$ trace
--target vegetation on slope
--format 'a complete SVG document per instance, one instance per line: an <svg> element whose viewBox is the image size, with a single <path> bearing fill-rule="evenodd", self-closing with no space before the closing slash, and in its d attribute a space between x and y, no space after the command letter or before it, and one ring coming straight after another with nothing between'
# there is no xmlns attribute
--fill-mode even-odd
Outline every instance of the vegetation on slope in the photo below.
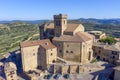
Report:
<svg viewBox="0 0 120 80"><path fill-rule="evenodd" d="M31 37L33 38L30 38L34 40L39 38L39 35L35 36L32 35L40 33L39 32L38 24L33 24L22 22L17 22L13 23L10 23L4 24L0 26L0 53L3 53L13 51L17 49L19 49L19 42L27 40L30 36Z"/></svg>
<svg viewBox="0 0 120 80"><path fill-rule="evenodd" d="M78 20L71 20L67 22L72 23L80 23L84 25L85 27L85 29L86 31L97 30L105 32L108 36L116 37L120 38L120 20L115 19L117 20L108 20L110 19L106 20L102 19L101 20L97 19L80 19Z"/></svg>
<svg viewBox="0 0 120 80"><path fill-rule="evenodd" d="M108 37L98 40L101 42L110 44L110 45L116 42L116 40L112 37L106 36Z"/></svg>

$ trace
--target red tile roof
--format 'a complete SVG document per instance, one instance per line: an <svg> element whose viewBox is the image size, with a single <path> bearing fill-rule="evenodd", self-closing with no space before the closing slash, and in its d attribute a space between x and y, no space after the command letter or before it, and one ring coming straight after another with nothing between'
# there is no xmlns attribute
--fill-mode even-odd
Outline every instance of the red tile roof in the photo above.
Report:
<svg viewBox="0 0 120 80"><path fill-rule="evenodd" d="M83 42L88 41L94 39L94 38L95 37L90 34L86 32L79 32L74 35L73 36L69 35L63 35L59 37L55 37L54 36L53 41L59 41L72 42Z"/></svg>
<svg viewBox="0 0 120 80"><path fill-rule="evenodd" d="M65 32L72 32L79 26L83 27L82 24L76 24L68 23L67 26L67 30L66 28ZM50 29L54 29L54 23L50 23L45 25L46 27L46 28Z"/></svg>
<svg viewBox="0 0 120 80"><path fill-rule="evenodd" d="M49 39L43 39L45 40L40 40L28 41L21 42L20 45L21 48L28 47L41 45L42 46L46 49L56 48L55 47L52 43L51 43ZM46 46L46 44L47 44L47 45Z"/></svg>
<svg viewBox="0 0 120 80"><path fill-rule="evenodd" d="M84 27L80 24L68 24L67 26L67 30L66 28L65 32L73 32L75 30L77 30L75 29L79 26Z"/></svg>

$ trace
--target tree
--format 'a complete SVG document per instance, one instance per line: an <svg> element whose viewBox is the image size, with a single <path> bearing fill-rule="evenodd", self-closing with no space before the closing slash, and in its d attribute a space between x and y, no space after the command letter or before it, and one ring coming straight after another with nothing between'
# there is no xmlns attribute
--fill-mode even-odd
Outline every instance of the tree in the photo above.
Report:
<svg viewBox="0 0 120 80"><path fill-rule="evenodd" d="M113 37L107 36L108 37L98 40L101 42L107 43L111 45L112 44L116 42L116 41Z"/></svg>

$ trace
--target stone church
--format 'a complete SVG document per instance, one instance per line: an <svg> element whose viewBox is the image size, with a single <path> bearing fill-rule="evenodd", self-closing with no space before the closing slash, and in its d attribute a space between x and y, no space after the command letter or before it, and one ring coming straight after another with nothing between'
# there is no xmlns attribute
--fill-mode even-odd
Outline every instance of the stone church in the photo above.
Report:
<svg viewBox="0 0 120 80"><path fill-rule="evenodd" d="M47 69L47 66L52 64L55 63L56 63L58 57L63 59L67 61L76 62L80 64L84 64L90 62L92 60L93 54L92 45L94 41L94 36L93 36L86 32L84 32L84 26L81 24L71 24L67 23L67 15L60 14L58 15L54 15L54 23L44 24L43 24L39 27L40 29L40 39L42 40L29 41L25 41L20 43L21 51L22 62L23 70L24 71L26 72L30 70L34 70L40 67L42 67L42 69ZM48 38L50 39L45 39Z"/></svg>
<svg viewBox="0 0 120 80"><path fill-rule="evenodd" d="M94 36L93 36L90 34L86 32L84 32L84 26L81 24L73 24L67 23L67 15L60 14L58 15L54 15L54 23L44 24L40 26L40 39L49 38L51 39L52 37L52 42L57 48L57 53L58 57L59 57L63 58L67 60L79 62L83 64L90 61L91 60L92 60L93 51L92 49L92 45L94 41ZM44 35L45 33L45 37Z"/></svg>

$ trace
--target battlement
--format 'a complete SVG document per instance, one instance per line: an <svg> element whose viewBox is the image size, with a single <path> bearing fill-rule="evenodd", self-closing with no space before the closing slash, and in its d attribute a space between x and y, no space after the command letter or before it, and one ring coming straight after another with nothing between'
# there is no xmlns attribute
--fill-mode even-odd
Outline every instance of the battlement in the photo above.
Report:
<svg viewBox="0 0 120 80"><path fill-rule="evenodd" d="M67 15L63 14L65 15L62 14L58 14L60 15L54 15L54 19L67 19Z"/></svg>

